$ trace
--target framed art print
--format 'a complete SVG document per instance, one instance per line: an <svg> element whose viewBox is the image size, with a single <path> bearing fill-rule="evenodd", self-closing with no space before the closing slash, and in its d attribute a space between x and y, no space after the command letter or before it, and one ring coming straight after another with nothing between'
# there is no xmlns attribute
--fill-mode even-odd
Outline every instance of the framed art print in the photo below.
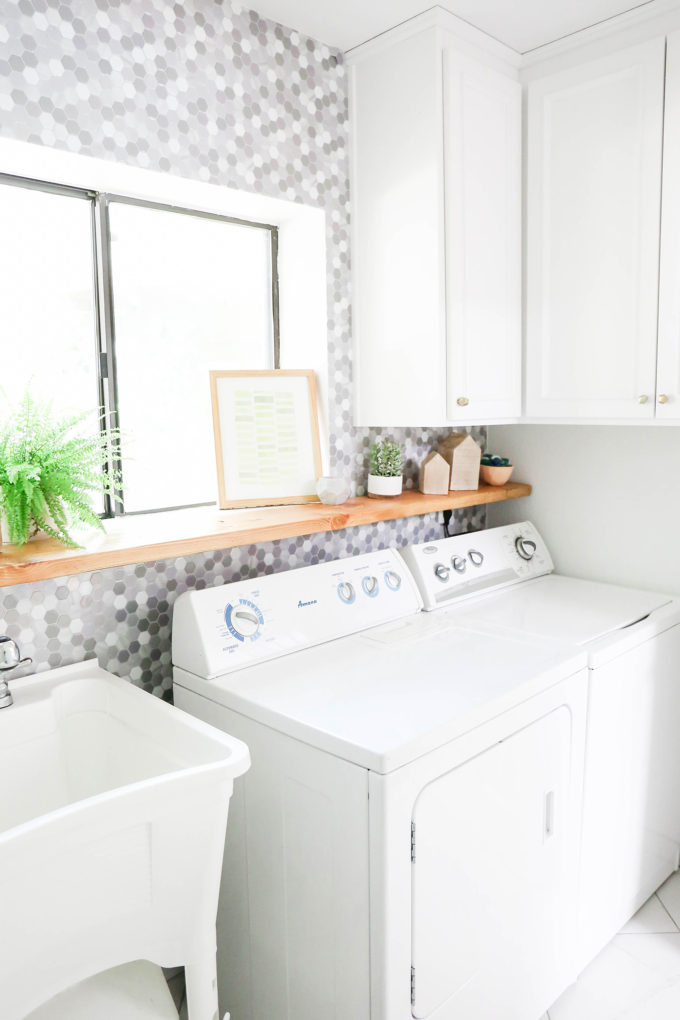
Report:
<svg viewBox="0 0 680 1020"><path fill-rule="evenodd" d="M322 474L317 409L315 373L311 370L256 370L252 371L210 371L210 381L220 509L318 501L315 489L316 479Z"/></svg>

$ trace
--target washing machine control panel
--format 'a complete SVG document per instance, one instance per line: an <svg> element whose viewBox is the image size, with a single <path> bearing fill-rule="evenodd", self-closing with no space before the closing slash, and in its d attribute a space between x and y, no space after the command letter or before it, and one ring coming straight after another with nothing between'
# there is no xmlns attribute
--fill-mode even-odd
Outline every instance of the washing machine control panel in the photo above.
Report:
<svg viewBox="0 0 680 1020"><path fill-rule="evenodd" d="M429 610L486 592L551 572L553 564L547 548L535 527L529 521L464 535L458 535L432 542L407 547L400 552L416 580L422 596L425 609Z"/></svg>
<svg viewBox="0 0 680 1020"><path fill-rule="evenodd" d="M397 551L388 549L306 567L233 582L216 588L184 593L176 600L173 616L173 665L208 679L294 651L399 619L420 611L422 603L418 588Z"/></svg>

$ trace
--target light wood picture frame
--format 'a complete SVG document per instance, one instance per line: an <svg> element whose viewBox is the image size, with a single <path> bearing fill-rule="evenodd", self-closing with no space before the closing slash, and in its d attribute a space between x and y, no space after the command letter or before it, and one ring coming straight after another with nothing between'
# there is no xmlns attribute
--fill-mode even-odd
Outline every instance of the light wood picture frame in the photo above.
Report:
<svg viewBox="0 0 680 1020"><path fill-rule="evenodd" d="M319 502L315 489L317 479L322 473L315 374L313 370L210 371L210 383L218 483L219 507L223 509L314 502Z"/></svg>

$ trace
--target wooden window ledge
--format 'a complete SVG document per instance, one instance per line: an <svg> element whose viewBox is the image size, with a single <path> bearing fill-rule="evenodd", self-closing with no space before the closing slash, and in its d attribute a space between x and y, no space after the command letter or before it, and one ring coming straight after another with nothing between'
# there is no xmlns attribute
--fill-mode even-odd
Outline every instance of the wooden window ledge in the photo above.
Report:
<svg viewBox="0 0 680 1020"><path fill-rule="evenodd" d="M51 539L36 539L22 547L0 546L0 586L32 582L119 566L159 560L301 536L451 509L457 509L527 496L531 493L531 486L520 483L509 483L503 486L482 485L477 490L452 492L446 495L426 495L411 489L392 499L353 498L338 507L315 503L238 510L220 510L210 507L126 517L106 521L104 533L95 533L85 549L68 549Z"/></svg>

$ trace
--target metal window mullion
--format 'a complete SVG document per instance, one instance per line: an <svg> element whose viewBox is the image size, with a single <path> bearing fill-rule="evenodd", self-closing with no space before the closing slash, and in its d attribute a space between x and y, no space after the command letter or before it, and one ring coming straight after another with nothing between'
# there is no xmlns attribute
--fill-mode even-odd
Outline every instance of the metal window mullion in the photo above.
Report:
<svg viewBox="0 0 680 1020"><path fill-rule="evenodd" d="M91 242L92 248L92 281L94 297L95 329L95 366L96 376L97 406L99 410L99 424L102 433L106 427L107 417L106 406L107 402L105 376L102 361L103 340L102 335L102 318L100 292L100 261L98 256L96 195L94 193L90 199ZM104 495L104 517L109 518L113 516L113 510L111 498L108 493Z"/></svg>
<svg viewBox="0 0 680 1020"><path fill-rule="evenodd" d="M276 230L277 227L269 223L232 216L225 213L213 212L172 203L155 201L148 199L139 199L107 192L105 196L108 204L116 203L148 209L173 213L181 215L187 215L193 218L200 218L214 220L257 229Z"/></svg>
<svg viewBox="0 0 680 1020"><path fill-rule="evenodd" d="M271 274L272 308L273 350L273 369L280 369L280 327L279 294L278 256L279 238L278 227L270 227L271 243Z"/></svg>
<svg viewBox="0 0 680 1020"><path fill-rule="evenodd" d="M112 293L110 237L107 196L99 193L94 201L95 217L95 239L97 274L97 301L99 317L99 355L101 388L105 425L112 429L119 428L118 399ZM122 490L118 494L120 502L107 497L111 516L123 515ZM115 460L113 467L122 472L121 460Z"/></svg>
<svg viewBox="0 0 680 1020"><path fill-rule="evenodd" d="M96 197L96 193L90 189L67 185L57 184L47 181L4 173L0 173L0 184L32 190L38 190L46 193L75 198L79 198L92 201Z"/></svg>

